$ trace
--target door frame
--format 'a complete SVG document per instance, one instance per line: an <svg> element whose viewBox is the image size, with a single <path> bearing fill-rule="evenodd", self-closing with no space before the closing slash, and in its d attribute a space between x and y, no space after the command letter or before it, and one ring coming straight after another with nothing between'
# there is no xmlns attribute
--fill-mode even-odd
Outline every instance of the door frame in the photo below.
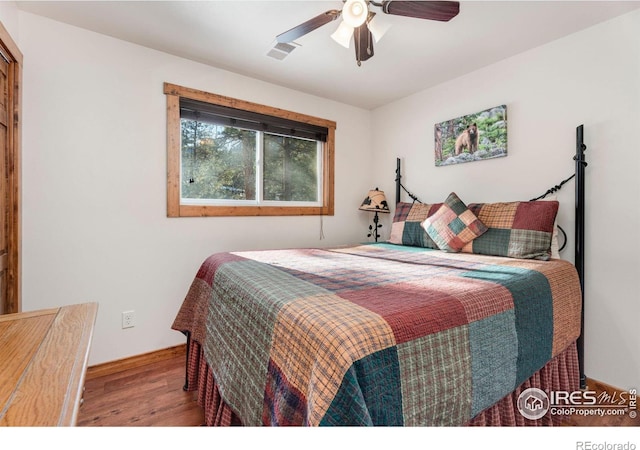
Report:
<svg viewBox="0 0 640 450"><path fill-rule="evenodd" d="M21 280L21 174L21 92L23 55L1 21L0 24L0 51L9 63L8 72L8 103L12 110L8 116L7 139L8 143L7 170L8 179L7 188L8 199L7 234L8 257L7 266L7 297L4 302L3 309L5 313L16 313L22 311Z"/></svg>

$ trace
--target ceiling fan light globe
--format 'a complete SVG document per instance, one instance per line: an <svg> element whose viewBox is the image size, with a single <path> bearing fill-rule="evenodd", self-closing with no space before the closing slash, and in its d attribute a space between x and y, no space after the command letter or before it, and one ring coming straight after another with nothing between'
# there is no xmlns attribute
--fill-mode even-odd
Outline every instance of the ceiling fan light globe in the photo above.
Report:
<svg viewBox="0 0 640 450"><path fill-rule="evenodd" d="M367 26L369 30L372 34L376 43L381 39L386 32L387 32L391 25L388 23L386 23L382 20L378 19L378 16L376 15L368 22Z"/></svg>
<svg viewBox="0 0 640 450"><path fill-rule="evenodd" d="M368 16L368 8L367 4L365 0L347 0L344 5L342 11L342 15L343 19L347 24L353 28L356 28L362 25L366 20Z"/></svg>
<svg viewBox="0 0 640 450"><path fill-rule="evenodd" d="M345 22L343 21L336 30L331 36L332 39L345 48L349 48L351 40L354 30L354 28L350 26Z"/></svg>

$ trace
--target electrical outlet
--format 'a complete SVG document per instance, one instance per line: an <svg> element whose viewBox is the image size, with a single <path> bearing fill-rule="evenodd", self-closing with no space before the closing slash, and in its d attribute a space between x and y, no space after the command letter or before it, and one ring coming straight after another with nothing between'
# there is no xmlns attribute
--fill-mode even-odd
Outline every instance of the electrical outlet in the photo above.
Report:
<svg viewBox="0 0 640 450"><path fill-rule="evenodd" d="M131 310L133 311L126 311L122 312L122 329L134 327L135 325L135 311Z"/></svg>

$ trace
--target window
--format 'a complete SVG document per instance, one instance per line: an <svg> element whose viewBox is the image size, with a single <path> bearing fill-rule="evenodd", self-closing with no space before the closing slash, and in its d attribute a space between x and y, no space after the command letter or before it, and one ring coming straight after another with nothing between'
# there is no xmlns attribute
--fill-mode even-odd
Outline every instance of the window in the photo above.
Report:
<svg viewBox="0 0 640 450"><path fill-rule="evenodd" d="M168 174L167 187L169 217L256 215L333 215L333 187L335 122L221 96L165 83L164 91L167 97Z"/></svg>

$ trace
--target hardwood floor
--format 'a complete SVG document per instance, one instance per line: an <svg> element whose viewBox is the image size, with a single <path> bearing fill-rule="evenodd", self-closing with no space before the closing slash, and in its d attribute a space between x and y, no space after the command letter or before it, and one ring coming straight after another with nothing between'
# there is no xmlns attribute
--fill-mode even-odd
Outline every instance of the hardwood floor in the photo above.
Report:
<svg viewBox="0 0 640 450"><path fill-rule="evenodd" d="M86 376L84 403L80 409L78 421L78 426L160 426L164 427L177 426L199 426L203 424L203 412L197 404L195 394L183 391L185 363L184 345L165 352L141 358L136 358L116 364L116 369L101 366L89 368ZM572 426L640 426L640 418L631 419L628 414L615 417L595 417L573 416L566 425ZM606 385L589 380L589 389L599 391L609 389Z"/></svg>
<svg viewBox="0 0 640 450"><path fill-rule="evenodd" d="M572 416L569 425L572 426L606 426L610 427L631 426L640 426L640 417L631 418L628 413L623 415L614 415L602 417L580 416L576 415ZM628 402L629 393L621 391L601 382L587 378L587 391L595 391L598 403L603 404L607 403L612 405L623 399Z"/></svg>
<svg viewBox="0 0 640 450"><path fill-rule="evenodd" d="M100 370L88 370L85 385L84 402L79 411L78 426L199 426L203 424L203 412L196 402L195 393L183 391L185 364L184 348L165 359L159 359L142 365L130 367L125 366L123 370L112 374L102 375Z"/></svg>

